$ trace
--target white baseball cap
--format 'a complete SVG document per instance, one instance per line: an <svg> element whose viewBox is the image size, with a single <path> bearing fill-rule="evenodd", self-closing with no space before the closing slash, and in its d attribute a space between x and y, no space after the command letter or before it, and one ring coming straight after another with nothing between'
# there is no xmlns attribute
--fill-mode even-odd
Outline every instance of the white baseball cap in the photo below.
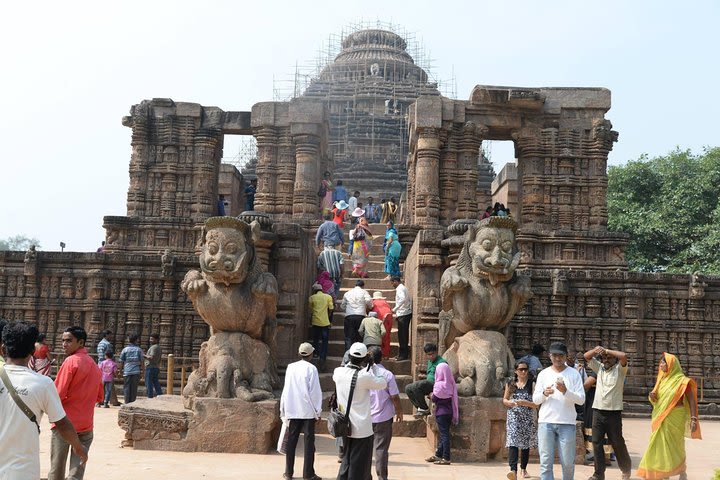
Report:
<svg viewBox="0 0 720 480"><path fill-rule="evenodd" d="M367 348L365 344L359 342L355 342L357 343L352 344L349 350L349 355L358 358L363 358L367 356Z"/></svg>
<svg viewBox="0 0 720 480"><path fill-rule="evenodd" d="M307 356L311 355L314 351L315 350L313 346L309 343L305 342L299 345L298 353L302 356Z"/></svg>

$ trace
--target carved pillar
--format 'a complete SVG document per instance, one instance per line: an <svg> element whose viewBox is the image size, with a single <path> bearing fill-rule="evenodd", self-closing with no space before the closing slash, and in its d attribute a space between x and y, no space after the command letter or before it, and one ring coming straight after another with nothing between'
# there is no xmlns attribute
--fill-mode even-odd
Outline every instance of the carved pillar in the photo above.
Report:
<svg viewBox="0 0 720 480"><path fill-rule="evenodd" d="M257 190L254 207L256 211L267 213L274 213L273 209L276 203L277 181L277 172L275 168L278 154L277 134L276 129L272 127L265 126L257 129L254 133L257 143L257 161L256 172L258 180Z"/></svg>
<svg viewBox="0 0 720 480"><path fill-rule="evenodd" d="M296 175L296 159L295 148L290 133L290 129L286 127L280 131L279 140L278 161L276 169L277 175L277 191L275 197L275 204L273 212L277 214L291 215L293 211L293 192Z"/></svg>
<svg viewBox="0 0 720 480"><path fill-rule="evenodd" d="M466 122L463 126L459 149L459 155L457 164L456 185L458 198L457 202L456 215L458 219L474 219L478 218L477 188L478 178L478 163L480 147L483 136L487 134L487 127L470 122Z"/></svg>
<svg viewBox="0 0 720 480"><path fill-rule="evenodd" d="M443 146L440 152L439 170L440 204L440 223L447 224L455 220L455 211L458 201L458 156L459 140L460 134L456 125L453 129L447 130L444 129L439 131L439 144Z"/></svg>
<svg viewBox="0 0 720 480"><path fill-rule="evenodd" d="M318 166L320 162L319 153L320 138L316 135L308 134L293 135L293 141L295 145L295 153L296 165L292 204L292 213L294 218L317 218L319 206L317 191L320 180Z"/></svg>
<svg viewBox="0 0 720 480"><path fill-rule="evenodd" d="M439 224L439 166L440 150L439 131L435 128L426 128L418 131L415 177L415 220L418 225L430 226Z"/></svg>

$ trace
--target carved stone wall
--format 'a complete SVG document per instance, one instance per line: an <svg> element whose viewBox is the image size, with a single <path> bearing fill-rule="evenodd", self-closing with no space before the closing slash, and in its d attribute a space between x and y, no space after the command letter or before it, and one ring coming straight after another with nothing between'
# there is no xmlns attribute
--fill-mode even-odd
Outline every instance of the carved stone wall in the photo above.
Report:
<svg viewBox="0 0 720 480"><path fill-rule="evenodd" d="M185 272L197 263L195 255L177 255L174 273L170 276L163 276L160 255L144 255L85 253L37 252L34 275L25 275L23 254L19 252L0 252L0 314L3 318L37 322L40 333L45 333L51 349L60 350L60 335L67 326L82 325L89 333L88 345L93 347L99 339L96 334L106 328L113 332L116 347L123 346L129 333L139 333L145 345L150 334L156 332L160 334L160 344L164 352L177 355L196 358L202 341L209 336L208 327L195 312L179 286Z"/></svg>

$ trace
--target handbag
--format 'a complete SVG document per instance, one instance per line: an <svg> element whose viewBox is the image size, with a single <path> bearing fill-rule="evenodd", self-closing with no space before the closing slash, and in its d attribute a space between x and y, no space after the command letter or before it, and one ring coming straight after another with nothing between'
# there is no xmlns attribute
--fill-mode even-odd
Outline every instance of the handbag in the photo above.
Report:
<svg viewBox="0 0 720 480"><path fill-rule="evenodd" d="M353 375L350 388L347 407L345 413L341 412L337 406L331 409L327 419L328 432L335 438L343 438L349 436L351 432L351 426L349 417L354 391L356 384L359 370L356 370Z"/></svg>
<svg viewBox="0 0 720 480"><path fill-rule="evenodd" d="M40 427L37 421L36 415L23 401L17 393L8 376L4 366L0 366L0 377L5 386L16 404L20 409L36 426L39 434L40 434Z"/></svg>

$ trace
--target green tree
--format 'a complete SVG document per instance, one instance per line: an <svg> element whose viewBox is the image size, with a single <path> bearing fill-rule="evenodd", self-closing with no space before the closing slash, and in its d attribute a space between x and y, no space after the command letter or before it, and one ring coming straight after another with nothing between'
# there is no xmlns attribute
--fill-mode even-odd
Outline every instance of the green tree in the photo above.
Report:
<svg viewBox="0 0 720 480"><path fill-rule="evenodd" d="M702 155L694 155L688 150L674 150L667 155L650 159L646 155L623 166L610 166L608 174L608 225L610 230L630 233L631 237L626 253L629 266L632 270L651 272L663 271L685 273L697 271L720 274L720 204L718 197L720 182L720 148L706 148Z"/></svg>
<svg viewBox="0 0 720 480"><path fill-rule="evenodd" d="M31 245L35 245L38 250L40 247L40 242L35 238L28 237L24 235L16 235L4 239L0 239L0 251L10 250L13 251L26 251Z"/></svg>

